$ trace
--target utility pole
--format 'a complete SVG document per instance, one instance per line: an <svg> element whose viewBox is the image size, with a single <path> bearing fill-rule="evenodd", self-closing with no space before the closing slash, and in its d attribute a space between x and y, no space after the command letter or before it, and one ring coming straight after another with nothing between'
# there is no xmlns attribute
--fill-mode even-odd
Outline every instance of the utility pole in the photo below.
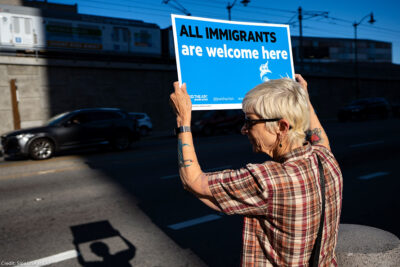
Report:
<svg viewBox="0 0 400 267"><path fill-rule="evenodd" d="M228 12L228 19L231 20L231 10L235 4L237 0L236 0L231 4L228 2L227 8Z"/></svg>
<svg viewBox="0 0 400 267"><path fill-rule="evenodd" d="M299 48L300 66L300 70L302 70L303 64L303 41L302 24L302 18L303 20L302 13L302 9L300 6L298 9L299 31L300 35L299 42Z"/></svg>
<svg viewBox="0 0 400 267"><path fill-rule="evenodd" d="M372 24L377 21L373 18L373 14L371 11L371 13L363 17L358 23L356 22L353 23L354 31L354 65L355 71L354 69L355 74L356 84L356 97L359 98L360 96L359 74L358 61L358 50L357 31L357 27L368 17L370 17L370 21L369 19L368 23Z"/></svg>
<svg viewBox="0 0 400 267"><path fill-rule="evenodd" d="M359 98L360 94L359 78L358 69L358 53L357 30L357 26L359 26L355 23L353 24L354 30L354 71L356 83L356 98Z"/></svg>
<svg viewBox="0 0 400 267"><path fill-rule="evenodd" d="M228 1L227 7L228 13L228 17L230 21L231 19L231 10L234 6L236 4L237 0L234 0L232 4L231 5ZM247 6L247 4L251 1L249 0L242 0L241 3L242 4L245 6Z"/></svg>
<svg viewBox="0 0 400 267"><path fill-rule="evenodd" d="M303 45L303 40L302 21L304 20L320 16L327 18L329 12L321 11L303 11L301 7L301 5L298 9L299 32L300 36L299 41L299 53L300 65L300 69L302 69L303 65L304 52Z"/></svg>

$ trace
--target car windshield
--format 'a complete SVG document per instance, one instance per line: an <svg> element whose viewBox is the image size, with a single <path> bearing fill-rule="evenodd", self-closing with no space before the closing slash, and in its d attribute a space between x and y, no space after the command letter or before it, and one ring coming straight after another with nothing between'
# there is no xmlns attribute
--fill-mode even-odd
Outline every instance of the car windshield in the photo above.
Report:
<svg viewBox="0 0 400 267"><path fill-rule="evenodd" d="M70 112L66 112L64 113L63 113L56 115L48 120L46 124L47 125L54 125L56 124L65 118L69 113Z"/></svg>

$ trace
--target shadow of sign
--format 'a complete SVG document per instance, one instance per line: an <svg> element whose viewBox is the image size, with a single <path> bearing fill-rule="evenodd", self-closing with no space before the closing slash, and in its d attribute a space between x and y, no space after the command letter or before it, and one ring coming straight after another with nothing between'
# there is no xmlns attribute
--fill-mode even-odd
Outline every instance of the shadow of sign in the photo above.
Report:
<svg viewBox="0 0 400 267"><path fill-rule="evenodd" d="M70 227L73 235L73 242L78 253L78 260L81 265L86 267L115 266L124 267L133 266L128 262L134 258L136 250L135 246L120 234L118 230L114 229L108 221L99 221Z"/></svg>

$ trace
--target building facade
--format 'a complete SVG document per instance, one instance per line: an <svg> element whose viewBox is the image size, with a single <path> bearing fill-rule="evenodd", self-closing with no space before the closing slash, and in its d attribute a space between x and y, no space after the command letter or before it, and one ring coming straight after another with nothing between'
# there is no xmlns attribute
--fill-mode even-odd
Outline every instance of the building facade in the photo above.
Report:
<svg viewBox="0 0 400 267"><path fill-rule="evenodd" d="M302 45L303 49L303 62L351 62L355 60L355 39L335 38L305 37L303 37ZM357 39L357 58L358 62L383 63L392 63L392 44L388 42L377 41L375 40ZM296 36L291 37L292 43L292 49L295 63L300 61L300 37Z"/></svg>

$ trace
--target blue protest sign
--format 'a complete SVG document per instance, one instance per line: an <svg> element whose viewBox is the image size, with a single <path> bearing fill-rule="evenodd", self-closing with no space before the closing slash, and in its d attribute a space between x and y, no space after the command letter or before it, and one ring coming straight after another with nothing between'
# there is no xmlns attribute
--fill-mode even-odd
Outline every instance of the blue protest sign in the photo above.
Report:
<svg viewBox="0 0 400 267"><path fill-rule="evenodd" d="M237 22L176 15L171 15L173 30L179 83L187 83L189 93L191 97L194 110L227 109L240 109L245 94L251 89L264 81L286 77L294 78L294 72L289 29L289 25Z"/></svg>

